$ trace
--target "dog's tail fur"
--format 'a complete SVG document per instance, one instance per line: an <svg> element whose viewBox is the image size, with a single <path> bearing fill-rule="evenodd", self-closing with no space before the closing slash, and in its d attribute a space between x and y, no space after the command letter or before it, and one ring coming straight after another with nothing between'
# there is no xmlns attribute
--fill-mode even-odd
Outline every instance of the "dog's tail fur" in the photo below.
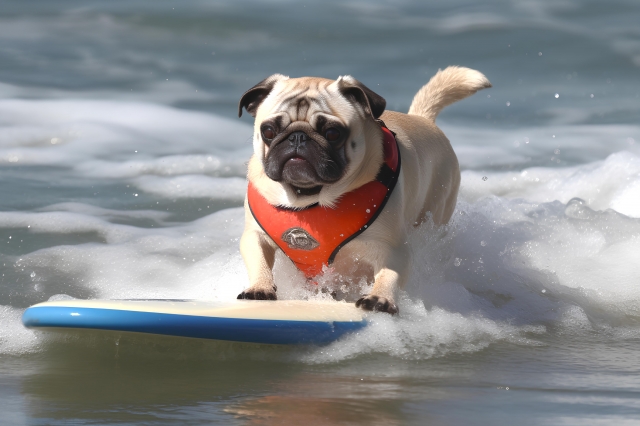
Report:
<svg viewBox="0 0 640 426"><path fill-rule="evenodd" d="M479 90L491 87L489 80L480 72L467 68L454 66L450 66L443 70L439 70L431 79L431 80L418 91L413 100L408 112L409 114L418 115L434 121L442 109L455 102L463 99L475 93Z"/></svg>

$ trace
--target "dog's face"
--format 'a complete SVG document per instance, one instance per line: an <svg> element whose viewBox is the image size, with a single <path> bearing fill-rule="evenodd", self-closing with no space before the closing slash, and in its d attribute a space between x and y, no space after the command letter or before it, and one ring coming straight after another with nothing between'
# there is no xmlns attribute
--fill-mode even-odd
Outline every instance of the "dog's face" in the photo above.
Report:
<svg viewBox="0 0 640 426"><path fill-rule="evenodd" d="M255 117L254 136L254 157L250 163L249 178L266 198L275 204L303 207L311 202L319 202L330 205L358 179L371 178L360 176L373 170L374 175L383 159L379 125L374 121L384 112L385 100L351 77L342 77L335 81L326 79L305 77L293 79L277 74L259 83L244 94L239 102L239 116L244 108Z"/></svg>

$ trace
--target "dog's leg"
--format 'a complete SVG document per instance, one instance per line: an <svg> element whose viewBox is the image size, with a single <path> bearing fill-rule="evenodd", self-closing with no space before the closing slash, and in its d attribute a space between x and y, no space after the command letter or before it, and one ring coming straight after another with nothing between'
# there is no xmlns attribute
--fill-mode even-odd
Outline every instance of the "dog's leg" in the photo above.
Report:
<svg viewBox="0 0 640 426"><path fill-rule="evenodd" d="M261 230L255 229L248 229L243 233L240 243L240 250L249 275L250 287L244 290L237 298L240 299L263 300L277 300L276 289L274 282L272 270L275 259L275 248L267 236Z"/></svg>
<svg viewBox="0 0 640 426"><path fill-rule="evenodd" d="M395 296L398 288L403 286L409 262L409 254L404 245L399 247L393 248L388 247L387 255L381 263L381 267L377 268L373 289L370 294L364 296L356 302L356 306L366 310L370 310L390 313L392 315L398 313L398 308L395 302Z"/></svg>

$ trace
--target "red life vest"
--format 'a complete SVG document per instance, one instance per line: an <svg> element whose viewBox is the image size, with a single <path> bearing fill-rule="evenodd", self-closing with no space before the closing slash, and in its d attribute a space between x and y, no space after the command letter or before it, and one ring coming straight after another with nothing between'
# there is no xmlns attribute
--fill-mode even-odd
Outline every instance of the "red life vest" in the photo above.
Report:
<svg viewBox="0 0 640 426"><path fill-rule="evenodd" d="M368 228L382 211L396 184L400 171L400 157L397 142L392 132L382 124L384 155L384 161L374 181L368 183L342 196L338 201L335 208L323 207L317 203L298 210L280 206L272 206L249 182L247 195L249 208L258 224L308 278L314 277L321 273L323 265L330 265L341 248Z"/></svg>

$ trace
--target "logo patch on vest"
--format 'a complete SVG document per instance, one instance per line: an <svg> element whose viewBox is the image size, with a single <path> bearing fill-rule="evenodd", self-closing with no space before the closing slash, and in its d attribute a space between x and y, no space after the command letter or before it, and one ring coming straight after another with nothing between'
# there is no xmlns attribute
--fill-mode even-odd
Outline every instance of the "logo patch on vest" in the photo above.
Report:
<svg viewBox="0 0 640 426"><path fill-rule="evenodd" d="M295 227L287 230L282 234L281 239L288 244L288 247L294 249L306 250L308 251L317 248L319 244L308 232L303 229L299 227Z"/></svg>

